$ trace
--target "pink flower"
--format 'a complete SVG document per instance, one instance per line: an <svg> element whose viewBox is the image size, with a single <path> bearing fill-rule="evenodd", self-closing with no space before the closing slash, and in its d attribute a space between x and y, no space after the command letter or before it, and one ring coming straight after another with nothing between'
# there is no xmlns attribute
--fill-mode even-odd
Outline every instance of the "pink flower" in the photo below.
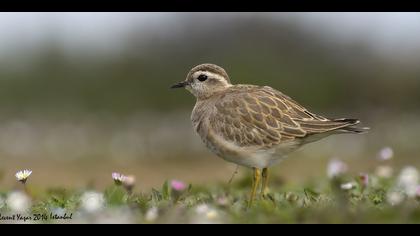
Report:
<svg viewBox="0 0 420 236"><path fill-rule="evenodd" d="M327 170L327 174L329 178L333 178L344 174L347 172L348 168L347 164L342 161L337 159L332 159L328 164Z"/></svg>
<svg viewBox="0 0 420 236"><path fill-rule="evenodd" d="M112 175L112 179L114 180L115 184L120 185L125 181L126 177L126 176L123 175L123 174L115 172L113 172Z"/></svg>
<svg viewBox="0 0 420 236"><path fill-rule="evenodd" d="M187 187L187 186L184 182L176 180L172 180L171 182L171 186L173 190L180 192L185 190Z"/></svg>
<svg viewBox="0 0 420 236"><path fill-rule="evenodd" d="M416 189L416 198L419 199L420 199L420 185L418 185Z"/></svg>
<svg viewBox="0 0 420 236"><path fill-rule="evenodd" d="M363 188L366 188L368 186L369 182L369 175L365 173L361 173L359 176L361 183Z"/></svg>
<svg viewBox="0 0 420 236"><path fill-rule="evenodd" d="M219 197L218 197L216 201L218 205L223 206L227 206L229 203L229 201L227 197L221 196Z"/></svg>

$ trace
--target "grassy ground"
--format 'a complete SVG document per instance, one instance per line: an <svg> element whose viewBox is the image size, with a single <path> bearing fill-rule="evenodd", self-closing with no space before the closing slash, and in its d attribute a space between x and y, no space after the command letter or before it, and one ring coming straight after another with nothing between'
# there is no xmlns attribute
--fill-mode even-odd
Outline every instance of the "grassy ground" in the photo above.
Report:
<svg viewBox="0 0 420 236"><path fill-rule="evenodd" d="M417 119L404 118L399 121L400 126L395 126L396 120L384 122L367 122L374 131L361 136L347 135L331 137L307 146L291 154L287 160L271 169L270 193L267 198L256 200L250 209L247 205L251 183L251 171L242 167L231 183L229 181L236 166L220 159L208 152L194 135L183 131L191 131L189 122L172 130L169 121L156 121L155 127L140 127L136 121L120 128L98 122L50 123L37 122L30 119L18 122L3 122L0 126L0 180L0 223L208 223L420 223L419 189L420 179L417 169L420 169L419 148L416 141L420 127ZM122 186L116 186L110 175L115 171L136 176L136 183L130 193ZM346 162L348 170L335 178L328 177L327 172L330 160L336 158ZM28 168L33 171L26 184L26 188L13 177L17 170ZM385 146L392 146L394 154L391 160L384 161L378 160L378 152ZM170 183L174 178L185 182L185 189L178 191ZM363 186L359 176L361 172L369 175L369 181ZM386 166L393 173L383 173ZM62 217L71 219L54 219Z"/></svg>
<svg viewBox="0 0 420 236"><path fill-rule="evenodd" d="M116 185L108 175L108 185L102 188L91 186L76 188L68 188L60 187L40 189L31 185L31 178L26 184L26 189L20 182L13 191L0 191L0 223L168 223L420 223L420 199L414 195L410 195L404 183L419 176L409 176L405 173L399 173L394 170L394 175L387 177L382 177L373 172L369 174L369 181L365 184L357 173L345 172L331 179L324 175L304 180L298 184L287 182L276 174L272 176L270 194L265 198L258 198L251 207L247 208L249 190L251 183L250 172L242 171L230 184L226 181L210 184L187 184L181 187L174 185L170 180L148 190L135 189L131 192L125 185ZM351 189L345 189L348 183L352 184ZM24 218L10 219L19 215ZM64 217L68 219L54 219Z"/></svg>

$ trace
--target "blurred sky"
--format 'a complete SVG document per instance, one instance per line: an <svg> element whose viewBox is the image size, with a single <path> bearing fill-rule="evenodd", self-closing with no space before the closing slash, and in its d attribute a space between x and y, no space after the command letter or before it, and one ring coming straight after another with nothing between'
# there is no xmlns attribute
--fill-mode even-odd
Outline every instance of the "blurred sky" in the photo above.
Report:
<svg viewBox="0 0 420 236"><path fill-rule="evenodd" d="M18 53L33 48L46 40L53 38L67 52L73 52L78 49L98 49L103 52L116 52L124 41L127 31L134 30L152 30L164 33L175 33L182 25L182 16L194 15L198 18L208 20L233 17L266 17L280 20L291 21L322 37L336 43L350 43L356 41L366 41L375 51L389 55L411 56L420 54L420 13L414 13L0 13L0 58Z"/></svg>

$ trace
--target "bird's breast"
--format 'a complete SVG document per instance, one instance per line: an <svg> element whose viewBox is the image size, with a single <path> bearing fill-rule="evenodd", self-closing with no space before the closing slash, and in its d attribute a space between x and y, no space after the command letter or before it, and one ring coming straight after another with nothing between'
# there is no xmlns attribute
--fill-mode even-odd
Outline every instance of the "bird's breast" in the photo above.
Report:
<svg viewBox="0 0 420 236"><path fill-rule="evenodd" d="M196 132L200 137L203 142L212 152L221 157L224 158L228 156L234 156L238 155L238 153L236 145L232 144L225 140L212 129L210 122L211 110L203 111L196 106L192 114L191 118L193 127Z"/></svg>

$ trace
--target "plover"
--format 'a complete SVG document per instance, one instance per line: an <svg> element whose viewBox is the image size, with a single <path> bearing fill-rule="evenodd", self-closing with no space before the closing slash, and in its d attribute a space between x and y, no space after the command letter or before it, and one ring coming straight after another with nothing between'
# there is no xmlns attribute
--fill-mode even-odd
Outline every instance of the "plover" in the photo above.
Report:
<svg viewBox="0 0 420 236"><path fill-rule="evenodd" d="M335 119L329 119L311 112L285 94L268 86L232 84L228 75L224 69L214 64L201 64L191 69L185 80L174 85L170 88L185 88L193 94L197 100L191 116L192 123L195 130L209 149L218 156L227 161L254 169L253 181L249 205L251 205L256 195L257 189L262 178L261 196L265 196L268 182L268 168L294 150L308 143L319 140L332 134L345 133L364 133L368 128L354 127L360 120L347 118Z"/></svg>

